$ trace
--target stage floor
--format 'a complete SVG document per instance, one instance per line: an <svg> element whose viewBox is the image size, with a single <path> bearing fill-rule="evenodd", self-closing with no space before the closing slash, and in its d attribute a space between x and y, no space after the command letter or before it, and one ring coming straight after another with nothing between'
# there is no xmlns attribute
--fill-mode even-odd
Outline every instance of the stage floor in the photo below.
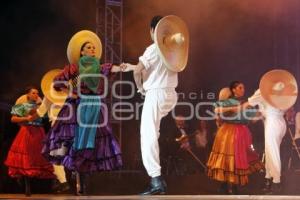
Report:
<svg viewBox="0 0 300 200"><path fill-rule="evenodd" d="M152 196L139 196L135 195L129 196L77 196L48 195L41 195L35 194L30 197L26 197L21 194L0 194L0 199L25 199L48 200L82 200L86 199L91 200L235 200L233 199L242 200L296 200L300 200L300 196L271 196L263 195L265 196L259 195L231 195L233 196L227 195L174 195Z"/></svg>

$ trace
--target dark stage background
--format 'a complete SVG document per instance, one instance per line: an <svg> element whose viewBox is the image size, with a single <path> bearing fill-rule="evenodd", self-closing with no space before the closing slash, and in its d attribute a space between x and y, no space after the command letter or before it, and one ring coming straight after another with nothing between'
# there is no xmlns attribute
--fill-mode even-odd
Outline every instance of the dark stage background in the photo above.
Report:
<svg viewBox="0 0 300 200"><path fill-rule="evenodd" d="M194 110L199 102L214 101L219 89L227 85L234 80L239 80L245 83L246 89L246 97L250 96L258 86L260 78L265 72L275 68L287 69L296 76L299 84L300 72L300 1L296 0L164 0L124 0L123 55L124 62L136 63L146 47L151 43L149 32L149 21L156 14L165 15L174 14L180 16L189 26L191 44L188 65L185 71L179 74L179 85L177 90L180 94L179 102L188 102L195 106L191 109L201 115L205 115L205 109ZM17 185L15 181L7 177L7 172L3 163L10 145L17 132L18 127L10 123L10 107L28 84L40 86L40 81L43 75L52 68L63 67L67 62L66 50L69 40L73 34L82 29L95 30L96 16L96 0L38 0L24 1L10 0L2 3L0 10L1 42L0 65L1 69L0 78L1 82L0 93L0 144L1 152L0 192L22 192L22 187ZM170 191L174 194L212 194L216 192L217 184L206 179L203 169L185 152L180 150L174 139L177 135L173 129L175 125L170 115L162 121L161 130L161 147L163 171L170 183ZM147 178L141 163L139 143L139 122L138 118L122 122L122 147L125 164L123 171L118 173L109 173L99 174L90 178L91 185L101 184L101 189L91 186L89 191L96 194L134 194L143 189ZM259 122L250 126L253 133L255 146L261 156L264 146L262 124ZM263 174L256 174L248 188L242 190L245 194L256 193L259 189ZM208 121L209 144L208 149L212 142L215 130L215 121ZM175 110L177 114L188 115L192 112L189 106L179 106ZM294 177L286 181L287 185L299 184L294 172L286 171L287 177ZM187 123L191 132L196 129L197 119L194 115ZM204 163L207 156L208 150L197 149L197 155ZM132 99L124 100L134 104L143 102L139 95L135 95ZM133 81L132 73L128 73L123 76L125 80ZM46 192L48 188L40 188L37 180L36 191ZM295 192L294 188L287 186L287 193ZM295 110L300 109L298 102Z"/></svg>

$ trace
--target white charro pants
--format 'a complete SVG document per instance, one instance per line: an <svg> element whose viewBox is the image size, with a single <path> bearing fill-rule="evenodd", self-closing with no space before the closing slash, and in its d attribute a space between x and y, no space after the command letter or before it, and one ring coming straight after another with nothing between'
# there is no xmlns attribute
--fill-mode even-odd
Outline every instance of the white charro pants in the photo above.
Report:
<svg viewBox="0 0 300 200"><path fill-rule="evenodd" d="M141 132L141 144L142 160L147 172L150 177L156 177L161 175L161 169L159 155L159 146L158 141L160 134L160 125L161 119L169 113L175 106L177 102L177 94L174 88L169 88L165 89L152 89L147 91L142 111L140 134Z"/></svg>
<svg viewBox="0 0 300 200"><path fill-rule="evenodd" d="M286 123L282 115L267 115L265 119L265 162L266 174L265 178L269 178L267 179L273 178L273 182L276 183L280 183L281 169L280 148L281 141L284 136L286 132Z"/></svg>

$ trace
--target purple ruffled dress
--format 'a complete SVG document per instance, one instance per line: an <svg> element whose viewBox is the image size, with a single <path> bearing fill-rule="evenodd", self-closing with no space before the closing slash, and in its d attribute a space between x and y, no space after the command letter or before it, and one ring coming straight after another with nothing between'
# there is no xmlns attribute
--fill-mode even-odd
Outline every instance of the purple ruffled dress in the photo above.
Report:
<svg viewBox="0 0 300 200"><path fill-rule="evenodd" d="M42 152L45 157L53 163L64 165L67 169L79 172L88 172L103 171L116 170L122 167L121 151L118 143L112 132L112 129L107 120L103 120L108 116L107 110L102 105L100 111L99 124L105 124L97 128L96 132L94 148L74 149L73 144L76 128L78 127L77 112L78 107L80 104L80 97L75 98L69 97L66 101L59 114L57 119L47 135L47 139L45 141ZM54 84L54 88L57 90L67 87L61 82L75 79L79 74L77 65L69 65L64 68L63 72L56 77L54 81L60 81ZM81 94L92 95L99 95L103 93L104 83L102 77L96 94L90 90L81 81L80 90ZM103 64L101 67L101 74L110 79L112 75L111 72L112 64ZM73 93L77 94L77 88L73 88Z"/></svg>

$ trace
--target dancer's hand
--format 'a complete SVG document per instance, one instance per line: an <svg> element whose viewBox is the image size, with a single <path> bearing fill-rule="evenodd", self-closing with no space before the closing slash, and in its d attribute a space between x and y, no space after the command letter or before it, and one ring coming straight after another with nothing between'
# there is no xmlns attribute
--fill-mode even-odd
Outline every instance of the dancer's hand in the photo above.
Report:
<svg viewBox="0 0 300 200"><path fill-rule="evenodd" d="M241 105L241 109L246 109L250 107L251 107L249 103L250 102L246 102Z"/></svg>
<svg viewBox="0 0 300 200"><path fill-rule="evenodd" d="M143 96L145 96L146 92L143 88L139 88L137 92L138 93L139 93Z"/></svg>
<svg viewBox="0 0 300 200"><path fill-rule="evenodd" d="M124 72L135 71L133 70L137 67L136 66L129 63L121 63L120 66L121 69L123 69L122 72Z"/></svg>
<svg viewBox="0 0 300 200"><path fill-rule="evenodd" d="M125 63L121 63L120 66L121 71L123 72L128 71L125 69L128 69L128 65Z"/></svg>
<svg viewBox="0 0 300 200"><path fill-rule="evenodd" d="M35 120L33 115L28 115L27 117L26 115L26 119L29 123L30 122Z"/></svg>

